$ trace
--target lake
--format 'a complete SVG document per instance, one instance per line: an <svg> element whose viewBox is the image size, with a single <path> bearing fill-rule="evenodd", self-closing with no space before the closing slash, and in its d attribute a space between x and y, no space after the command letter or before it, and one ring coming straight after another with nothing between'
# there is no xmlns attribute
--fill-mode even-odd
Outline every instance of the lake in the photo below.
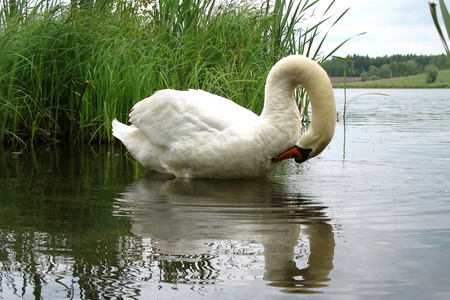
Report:
<svg viewBox="0 0 450 300"><path fill-rule="evenodd" d="M347 90L345 123L344 118L344 90L335 89L339 118L334 139L320 156L300 165L288 161L268 178L248 180L182 180L146 172L126 155L122 147L44 145L34 149L0 149L0 299L347 299L447 299L450 291L450 90Z"/></svg>

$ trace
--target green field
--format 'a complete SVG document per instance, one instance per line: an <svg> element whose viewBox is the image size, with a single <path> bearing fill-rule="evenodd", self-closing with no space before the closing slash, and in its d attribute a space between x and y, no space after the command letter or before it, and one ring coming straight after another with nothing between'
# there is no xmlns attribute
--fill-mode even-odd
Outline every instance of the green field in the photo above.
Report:
<svg viewBox="0 0 450 300"><path fill-rule="evenodd" d="M348 88L450 88L450 70L444 70L439 72L437 78L435 82L430 84L426 83L426 75L422 74L411 76L377 80L362 82L355 82L347 83L346 86ZM335 88L344 88L344 84L338 83L332 85Z"/></svg>

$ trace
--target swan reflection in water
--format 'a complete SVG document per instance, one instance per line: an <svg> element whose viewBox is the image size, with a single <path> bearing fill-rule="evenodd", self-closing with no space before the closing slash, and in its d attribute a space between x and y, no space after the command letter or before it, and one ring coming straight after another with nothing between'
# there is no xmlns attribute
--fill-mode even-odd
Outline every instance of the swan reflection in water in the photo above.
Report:
<svg viewBox="0 0 450 300"><path fill-rule="evenodd" d="M245 247L238 247L245 241L262 245L264 260L264 279L272 286L282 287L284 292L320 292L319 288L326 287L329 280L329 274L333 267L333 259L335 242L333 232L321 205L315 200L284 191L285 185L266 179L238 180L190 179L173 178L149 172L146 176L132 183L116 202L115 215L131 217L132 223L132 233L143 238L150 238L159 255L159 260L191 261L195 258L203 260L212 260L222 255L233 255L234 259L245 251ZM215 276L228 267L225 262L216 267ZM304 260L302 267L296 266L299 257ZM215 265L209 261L203 266L210 269ZM193 270L179 270L184 274L192 274ZM181 268L189 268L192 264L185 263ZM197 262L194 268L201 268L202 264Z"/></svg>

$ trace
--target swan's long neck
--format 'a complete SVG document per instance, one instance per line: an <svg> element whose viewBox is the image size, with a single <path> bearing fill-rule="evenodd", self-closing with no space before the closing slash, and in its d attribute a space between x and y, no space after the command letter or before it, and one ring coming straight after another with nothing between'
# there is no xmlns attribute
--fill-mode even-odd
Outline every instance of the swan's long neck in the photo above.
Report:
<svg viewBox="0 0 450 300"><path fill-rule="evenodd" d="M336 113L334 97L332 86L329 78L325 71L315 62L303 56L297 55L293 55L280 60L272 69L269 74L267 79L265 91L265 104L261 116L273 122L291 122L291 120L300 120L299 110L294 99L294 94L295 88L299 85L305 88L310 99L312 116L312 120L307 131L301 137L296 144L303 149L313 149L309 157L313 157L322 151L330 141L334 134L336 119ZM300 136L300 125L297 125L299 131L298 136ZM281 124L288 127L291 124Z"/></svg>

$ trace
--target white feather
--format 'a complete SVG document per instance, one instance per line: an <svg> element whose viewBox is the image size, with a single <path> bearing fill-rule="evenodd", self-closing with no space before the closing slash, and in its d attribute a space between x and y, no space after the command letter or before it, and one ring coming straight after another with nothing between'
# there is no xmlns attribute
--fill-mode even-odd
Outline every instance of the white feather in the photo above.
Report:
<svg viewBox="0 0 450 300"><path fill-rule="evenodd" d="M227 99L201 90L178 91L174 90L162 90L139 102L133 107L130 116L131 126L124 125L115 119L112 124L114 136L122 141L134 158L147 168L157 172L173 174L180 177L207 177L226 178L256 177L267 176L278 164L272 162L272 158L294 144L300 137L301 122L297 106L293 98L293 90L300 80L306 81L306 90L314 90L314 85L328 84L325 89L326 95L322 101L333 103L329 109L334 109L334 99L327 75L317 64L302 56L292 56L282 60L276 64L269 74L266 86L265 106L261 117ZM323 73L314 73L318 70ZM331 89L331 100L329 93Z"/></svg>

